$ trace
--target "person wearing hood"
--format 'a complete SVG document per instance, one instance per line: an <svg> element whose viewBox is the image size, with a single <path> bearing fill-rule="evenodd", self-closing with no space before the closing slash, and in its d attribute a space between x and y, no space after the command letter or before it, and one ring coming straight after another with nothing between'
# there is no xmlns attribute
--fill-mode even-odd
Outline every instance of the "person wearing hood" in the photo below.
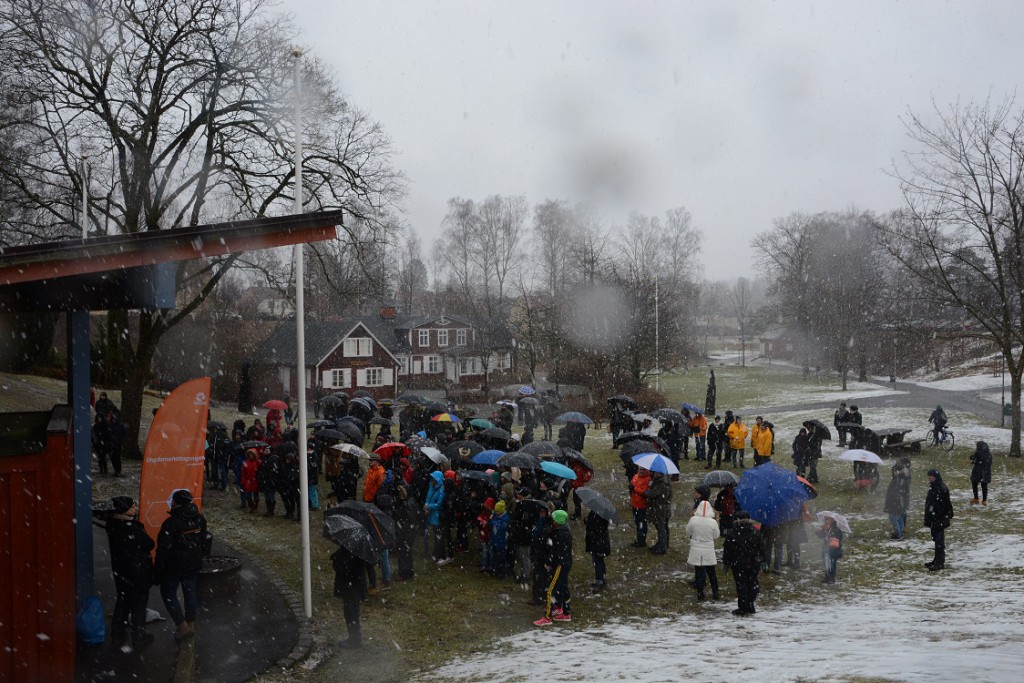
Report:
<svg viewBox="0 0 1024 683"><path fill-rule="evenodd" d="M430 473L430 480L424 500L423 510L426 515L425 523L428 530L432 530L434 538L434 550L432 558L439 564L447 564L443 542L439 529L441 510L445 498L444 477L442 472L436 470Z"/></svg>
<svg viewBox="0 0 1024 683"><path fill-rule="evenodd" d="M735 516L739 510L739 506L734 494L736 485L735 483L727 483L716 497L713 507L719 513L719 522L720 528L723 533L727 531L732 527Z"/></svg>
<svg viewBox="0 0 1024 683"><path fill-rule="evenodd" d="M157 538L155 562L156 581L160 586L161 596L166 609L176 626L175 639L181 639L194 635L198 600L197 586L198 576L202 566L203 543L207 530L207 522L194 503L192 493L185 489L178 489L171 495L171 506L167 519L163 522ZM184 612L177 596L179 584L183 592Z"/></svg>
<svg viewBox="0 0 1024 683"><path fill-rule="evenodd" d="M936 405L936 407L931 413L927 421L933 424L933 444L937 446L941 443L941 433L948 422L948 418L941 405Z"/></svg>
<svg viewBox="0 0 1024 683"><path fill-rule="evenodd" d="M887 490L885 502L885 511L889 516L893 529L890 539L895 540L903 540L910 500L911 470L911 460L906 457L900 457L892 468L892 477Z"/></svg>
<svg viewBox="0 0 1024 683"><path fill-rule="evenodd" d="M130 626L132 647L137 648L153 640L153 636L146 631L146 608L153 579L153 565L151 553L155 545L137 518L139 506L131 497L117 496L112 499L114 512L107 520L106 529L109 542L111 566L117 594L111 621L111 638L116 643L126 638Z"/></svg>
<svg viewBox="0 0 1024 683"><path fill-rule="evenodd" d="M671 515L671 508L672 490L669 477L659 472L651 472L652 482L646 493L647 501L647 515L649 522L654 525L657 533L656 543L650 548L649 552L656 555L666 554L669 544L669 522Z"/></svg>
<svg viewBox="0 0 1024 683"><path fill-rule="evenodd" d="M943 481L939 470L933 469L928 471L929 489L926 497L925 506L924 525L930 529L934 545L934 557L932 561L925 563L925 567L932 571L944 570L945 556L945 531L954 515L954 511L951 503L949 490Z"/></svg>
<svg viewBox="0 0 1024 683"><path fill-rule="evenodd" d="M715 540L721 535L719 525L715 518L714 511L709 501L701 500L687 524L686 531L690 541L690 545L687 563L695 568L694 586L699 600L705 600L704 584L706 577L710 582L713 600L719 600L719 588L716 570Z"/></svg>
<svg viewBox="0 0 1024 683"><path fill-rule="evenodd" d="M694 490L692 510L696 511L701 502L710 501L711 489L709 486L701 484L695 487Z"/></svg>
<svg viewBox="0 0 1024 683"><path fill-rule="evenodd" d="M970 504L979 504L978 489L980 484L982 493L981 504L987 506L988 485L991 481L992 457L988 444L983 441L977 441L975 452L969 457L972 464L971 480L973 495Z"/></svg>
<svg viewBox="0 0 1024 683"><path fill-rule="evenodd" d="M330 557L335 572L333 594L343 600L343 612L347 630L347 639L337 643L338 647L346 649L360 648L362 645L360 619L360 604L362 596L367 589L366 585L367 563L343 547L339 547Z"/></svg>
<svg viewBox="0 0 1024 683"><path fill-rule="evenodd" d="M759 585L758 576L763 559L763 546L761 538L747 512L742 511L736 514L735 523L726 535L723 547L723 564L732 571L737 591L738 607L732 614L739 616L754 614L756 610L754 604L759 593Z"/></svg>
<svg viewBox="0 0 1024 683"><path fill-rule="evenodd" d="M611 544L609 532L609 522L591 509L585 520L585 551L591 554L592 562L595 573L595 580L592 585L593 590L603 590L606 585L606 565L605 558L611 554Z"/></svg>

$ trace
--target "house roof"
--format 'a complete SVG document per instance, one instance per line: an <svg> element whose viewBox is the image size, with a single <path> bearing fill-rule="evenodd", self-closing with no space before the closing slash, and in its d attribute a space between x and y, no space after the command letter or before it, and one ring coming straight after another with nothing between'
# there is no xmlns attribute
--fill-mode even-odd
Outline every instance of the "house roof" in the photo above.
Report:
<svg viewBox="0 0 1024 683"><path fill-rule="evenodd" d="M407 351L402 345L393 328L384 321L367 317L327 321L306 321L304 326L305 342L305 360L307 367L315 367L353 332L357 326L362 325L393 359L398 364L395 354ZM256 362L261 364L276 365L293 365L297 362L296 345L296 324L294 320L281 323L262 344L256 353Z"/></svg>
<svg viewBox="0 0 1024 683"><path fill-rule="evenodd" d="M458 316L446 315L407 315L398 317L393 321L395 329L409 330L444 319L468 327L473 327L472 323Z"/></svg>

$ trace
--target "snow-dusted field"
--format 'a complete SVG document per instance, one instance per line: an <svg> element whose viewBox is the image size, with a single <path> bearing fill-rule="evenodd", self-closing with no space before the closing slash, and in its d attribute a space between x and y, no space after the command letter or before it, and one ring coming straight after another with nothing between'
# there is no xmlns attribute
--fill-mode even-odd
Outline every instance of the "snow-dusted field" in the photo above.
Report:
<svg viewBox="0 0 1024 683"><path fill-rule="evenodd" d="M838 585L822 588L808 573L801 578L785 575L780 581L806 581L799 602L762 599L757 616L737 619L730 613L736 602L704 603L702 616L668 614L650 621L618 619L591 628L556 624L544 630L525 626L520 634L498 641L488 651L457 657L434 671L422 672L415 680L464 682L501 681L849 681L859 679L940 683L945 681L985 681L995 683L1024 681L1024 531L1018 525L993 529L992 515L1004 520L1024 514L1024 482L997 474L988 509L968 504L969 490L953 490L957 515L947 539L950 548L946 571L931 574L919 565L932 555L928 531L920 528L920 501L915 499L906 541L869 540L859 568L856 550L840 564ZM968 447L978 440L988 441L995 453L1006 452L1010 441L1010 431L978 424L971 414L950 413L950 423L959 444ZM864 421L874 427L914 427L913 438L925 437L928 426L918 408L869 409ZM830 424L820 410L766 414L776 425L777 451L785 457L802 421L816 417ZM855 398L860 388L853 384L848 392L791 391L776 406ZM876 582L858 582L859 589L843 580L846 572L866 571L868 562L880 573ZM850 514L856 533L858 524L877 525L878 519L866 520L864 512ZM834 442L825 442L824 457L833 459L842 451ZM962 451L949 456L950 467L967 468ZM680 570L667 580L682 581L686 576ZM807 556L814 556L814 542L805 547ZM864 391L879 391L877 385L865 385ZM972 383L960 379L958 389ZM882 518L877 510L866 517Z"/></svg>
<svg viewBox="0 0 1024 683"><path fill-rule="evenodd" d="M815 403L826 403L838 405L842 401L849 403L863 398L894 395L906 393L890 389L868 382L849 382L845 391L838 388L831 390L823 390L817 387L811 388L794 387L773 392L769 399L763 400L757 405L744 406L738 409L743 414L748 413L753 410L761 410L771 406L780 406Z"/></svg>

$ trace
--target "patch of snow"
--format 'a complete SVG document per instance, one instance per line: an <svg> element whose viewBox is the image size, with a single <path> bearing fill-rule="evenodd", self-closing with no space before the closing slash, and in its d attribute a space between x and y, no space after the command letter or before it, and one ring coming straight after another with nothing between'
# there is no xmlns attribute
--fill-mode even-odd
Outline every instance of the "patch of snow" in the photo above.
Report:
<svg viewBox="0 0 1024 683"><path fill-rule="evenodd" d="M933 381L910 381L908 382L925 388L950 391L971 391L1001 387L1003 381L1000 375L994 376L990 374L973 375Z"/></svg>
<svg viewBox="0 0 1024 683"><path fill-rule="evenodd" d="M823 389L817 386L804 388L798 387L788 387L784 390L773 392L770 397L765 397L756 405L743 406L739 411L759 410L773 406L779 406L816 403L835 403L837 408L839 403L844 401L848 404L854 400L871 397L898 395L908 393L887 388L868 382L849 382L845 391L838 387L834 389ZM831 422L831 414L828 421Z"/></svg>

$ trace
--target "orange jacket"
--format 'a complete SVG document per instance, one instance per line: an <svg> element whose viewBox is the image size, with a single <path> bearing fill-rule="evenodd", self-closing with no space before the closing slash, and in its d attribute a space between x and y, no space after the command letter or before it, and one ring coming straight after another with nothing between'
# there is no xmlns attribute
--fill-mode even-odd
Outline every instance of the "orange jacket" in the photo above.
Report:
<svg viewBox="0 0 1024 683"><path fill-rule="evenodd" d="M751 443L754 450L755 454L764 457L771 456L772 450L773 435L770 429L766 426L758 427L756 422L750 433Z"/></svg>
<svg viewBox="0 0 1024 683"><path fill-rule="evenodd" d="M373 461L365 476L363 501L372 503L378 490L385 480L386 472L379 462Z"/></svg>
<svg viewBox="0 0 1024 683"><path fill-rule="evenodd" d="M745 425L735 422L728 427L727 434L729 441L729 447L733 449L744 449L746 446L746 438L748 434L748 429Z"/></svg>
<svg viewBox="0 0 1024 683"><path fill-rule="evenodd" d="M651 484L651 477L649 472L641 471L634 475L631 481L632 488L630 500L632 508L644 510L647 508L647 499L645 495Z"/></svg>
<svg viewBox="0 0 1024 683"><path fill-rule="evenodd" d="M688 423L693 433L698 437L706 437L708 430L708 422L705 416L701 414L698 414Z"/></svg>

